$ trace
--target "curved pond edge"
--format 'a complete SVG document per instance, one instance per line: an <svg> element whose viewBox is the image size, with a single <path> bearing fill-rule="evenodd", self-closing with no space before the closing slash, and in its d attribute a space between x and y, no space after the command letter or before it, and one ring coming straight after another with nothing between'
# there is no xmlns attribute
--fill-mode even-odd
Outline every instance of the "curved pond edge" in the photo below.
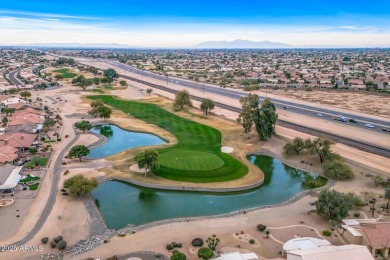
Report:
<svg viewBox="0 0 390 260"><path fill-rule="evenodd" d="M314 189L305 190L296 194L287 200L279 203L259 206L250 208L244 210L240 210L222 214L201 216L195 217L175 218L163 220L155 221L148 223L140 225L133 225L129 224L125 227L119 230L109 229L107 227L103 217L97 207L91 194L87 196L83 197L83 202L90 217L90 224L91 236L105 234L112 234L113 237L116 234L130 234L134 232L143 230L162 225L176 223L188 222L202 220L223 218L228 217L232 217L267 208L275 208L285 206L295 202L299 200L308 195L314 194L320 191L331 188L336 182L329 181L325 186ZM110 179L120 181L122 181L118 179ZM102 182L109 180L107 179Z"/></svg>
<svg viewBox="0 0 390 260"><path fill-rule="evenodd" d="M311 171L311 169L306 169L300 165L293 163L286 159L278 155L277 154L264 149L265 150L260 150L252 152L249 152L245 154L246 156L255 155L263 155L267 156L272 157L279 160L284 164L302 171L310 173L313 173L326 179L327 179L327 183L332 182L332 180L322 174L321 174L317 172ZM324 188L326 186L325 184Z"/></svg>
<svg viewBox="0 0 390 260"><path fill-rule="evenodd" d="M133 225L129 224L125 227L118 230L108 229L104 220L104 219L95 203L91 193L83 197L82 200L89 215L90 235L86 240L82 240L79 242L84 243L90 240L94 241L97 236L105 238L111 238L119 234L132 234L135 232L144 230L162 225L177 223L188 222L203 220L232 217L267 208L275 208L285 206L295 202L305 197L330 188L336 183L328 179L327 184L319 188L302 191L296 194L290 198L282 202L273 204L265 205L249 208L244 210L240 210L222 214L193 217L175 218L155 221L140 225ZM295 167L290 163L276 155L266 151L257 151L259 152L248 153L248 155L254 154L271 156L290 166ZM127 180L101 177L99 179L100 183L111 180L115 180L128 182ZM94 248L89 248L82 251L85 252ZM169 186L165 188L169 191ZM301 167L297 167L297 169L301 169ZM82 253L79 250L78 253ZM76 243L76 248L78 248Z"/></svg>
<svg viewBox="0 0 390 260"><path fill-rule="evenodd" d="M150 146L143 146L135 147L137 148L150 147L154 147L159 148L160 146L171 145L173 144L172 140L168 139L170 138L162 137L157 134L145 131L140 131L127 129L120 126L116 124L111 122L98 121L96 122L91 122L91 123L93 127L101 125L113 125L125 131L131 132L148 134L156 136L166 142L165 144ZM88 130L89 131L84 133L86 134L90 134L96 136L99 140L96 141L86 146L90 149L93 149L103 145L108 141L108 138L101 134L98 134ZM93 159L86 157L84 159L92 161L93 160L97 160L104 159L111 156L116 155L114 154L112 155L97 159ZM135 148L134 148L129 148L124 150L117 153L115 154L118 154Z"/></svg>
<svg viewBox="0 0 390 260"><path fill-rule="evenodd" d="M103 177L101 182L115 180L126 182L140 187L158 189L164 190L185 191L215 192L217 193L232 192L244 191L249 190L256 188L260 186L264 183L264 175L261 180L255 183L250 184L238 187L220 188L213 188L193 186L166 185L162 184L158 184L140 181L134 180L130 178L122 178L118 177L110 178ZM263 155L272 157L275 159L279 160L284 164L297 169L303 171L316 174L316 175L321 176L327 179L327 183L324 187L325 187L332 181L321 174L316 172L312 172L297 165L273 153L266 150L261 150L259 151L246 153L246 156L253 155Z"/></svg>

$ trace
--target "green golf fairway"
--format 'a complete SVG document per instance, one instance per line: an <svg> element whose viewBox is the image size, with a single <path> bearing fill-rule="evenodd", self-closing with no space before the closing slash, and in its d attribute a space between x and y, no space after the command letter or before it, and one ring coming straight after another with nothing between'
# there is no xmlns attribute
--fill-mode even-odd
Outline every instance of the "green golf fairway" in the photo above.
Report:
<svg viewBox="0 0 390 260"><path fill-rule="evenodd" d="M224 161L217 156L211 153L197 151L175 150L171 150L165 152L160 155L158 159L159 164L167 167L176 169L185 170L211 170L219 168L224 165Z"/></svg>
<svg viewBox="0 0 390 260"><path fill-rule="evenodd" d="M67 68L61 68L63 69L54 70L54 72L56 72L62 75L63 78L73 78L78 75L76 74L68 71L70 70Z"/></svg>
<svg viewBox="0 0 390 260"><path fill-rule="evenodd" d="M158 149L160 168L154 172L157 176L178 181L193 182L217 182L233 180L240 178L246 174L248 170L247 166L231 156L221 152L221 133L217 130L213 128L178 116L153 104L144 102L123 100L117 98L109 95L95 95L88 97L93 100L101 100L106 104L125 113L149 123L156 125L166 130L174 135L178 139L178 144L168 148Z"/></svg>

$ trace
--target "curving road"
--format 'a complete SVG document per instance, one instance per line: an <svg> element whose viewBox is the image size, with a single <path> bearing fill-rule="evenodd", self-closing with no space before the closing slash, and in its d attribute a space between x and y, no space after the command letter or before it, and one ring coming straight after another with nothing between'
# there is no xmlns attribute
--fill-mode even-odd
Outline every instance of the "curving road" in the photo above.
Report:
<svg viewBox="0 0 390 260"><path fill-rule="evenodd" d="M375 131L382 131L383 128L390 129L390 120L383 119L379 119L353 114L346 112L339 112L335 111L330 108L321 108L311 105L303 104L291 101L287 101L280 99L272 98L272 101L277 108L291 110L289 111L330 120L334 120L335 117L342 116L347 118L347 123L339 121L340 124L346 124L357 127L367 128L365 124L371 124L375 127L367 129ZM201 92L207 92L231 98L235 99L239 99L242 97L247 95L247 92L223 88L213 85L200 83L188 80L156 74L151 72L138 69L116 61L99 60L133 73L158 80L165 81L169 86L169 82L181 85L186 88L190 88L198 90ZM263 101L266 97L260 96L258 100ZM348 119L354 119L356 122L350 122Z"/></svg>
<svg viewBox="0 0 390 260"><path fill-rule="evenodd" d="M20 71L21 70L17 70L10 72L7 77L8 77L8 78L13 84L14 85L18 87L24 86L25 84L18 79L17 76Z"/></svg>
<svg viewBox="0 0 390 260"><path fill-rule="evenodd" d="M67 144L59 154L56 159L53 168L53 178L51 186L50 194L46 205L43 211L38 220L33 228L25 237L18 241L8 246L18 246L26 244L29 241L38 233L46 221L52 210L54 206L56 199L58 190L58 186L60 179L60 174L64 169L62 166L62 161L65 154L70 148L78 139L80 134L76 132L74 138Z"/></svg>

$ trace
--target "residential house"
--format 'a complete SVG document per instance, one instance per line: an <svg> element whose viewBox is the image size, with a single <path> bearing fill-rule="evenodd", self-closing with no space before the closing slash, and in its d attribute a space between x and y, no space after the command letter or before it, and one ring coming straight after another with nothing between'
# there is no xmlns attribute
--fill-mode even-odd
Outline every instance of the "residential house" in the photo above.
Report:
<svg viewBox="0 0 390 260"><path fill-rule="evenodd" d="M8 145L3 145L5 146L0 146L0 163L3 164L7 163L11 163L15 162L18 158L19 157L18 153L18 149Z"/></svg>
<svg viewBox="0 0 390 260"><path fill-rule="evenodd" d="M328 259L337 260L345 260L349 259L358 260L374 260L374 257L370 253L366 246L359 245L355 245L349 244L351 245L333 246L334 245L305 249L301 249L288 251L287 256L287 260L330 260Z"/></svg>
<svg viewBox="0 0 390 260"><path fill-rule="evenodd" d="M14 166L9 164L5 164L7 165L0 166L0 193L8 193L12 192L13 193L21 178L20 171L21 173L22 167L20 166Z"/></svg>
<svg viewBox="0 0 390 260"><path fill-rule="evenodd" d="M23 152L27 151L32 147L38 147L39 143L37 140L37 135L33 134L24 133L16 133L0 135L0 146L3 146L8 145L18 149L19 152Z"/></svg>
<svg viewBox="0 0 390 260"><path fill-rule="evenodd" d="M257 260L258 258L258 256L254 253L247 253L231 252L233 253L228 253L222 254L218 257L214 259L216 260Z"/></svg>
<svg viewBox="0 0 390 260"><path fill-rule="evenodd" d="M377 223L364 225L362 226L363 240L363 244L367 244L373 256L380 254L385 257L389 257L390 243L390 222L385 222L381 223L379 222Z"/></svg>

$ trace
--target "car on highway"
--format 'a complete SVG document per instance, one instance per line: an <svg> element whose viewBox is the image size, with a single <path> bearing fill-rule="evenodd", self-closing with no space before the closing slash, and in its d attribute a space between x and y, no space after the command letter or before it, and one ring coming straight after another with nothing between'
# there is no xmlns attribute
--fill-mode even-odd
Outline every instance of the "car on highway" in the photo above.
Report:
<svg viewBox="0 0 390 260"><path fill-rule="evenodd" d="M316 116L320 117L324 117L323 116L321 113L317 113Z"/></svg>
<svg viewBox="0 0 390 260"><path fill-rule="evenodd" d="M288 108L289 110L289 106L284 106L283 108L287 110Z"/></svg>
<svg viewBox="0 0 390 260"><path fill-rule="evenodd" d="M347 120L343 115L342 117L341 115L337 117L337 120L341 122L347 122Z"/></svg>
<svg viewBox="0 0 390 260"><path fill-rule="evenodd" d="M390 132L390 129L383 128L382 131L385 132Z"/></svg>
<svg viewBox="0 0 390 260"><path fill-rule="evenodd" d="M349 122L356 123L358 122L356 120L351 118L350 120L349 118Z"/></svg>
<svg viewBox="0 0 390 260"><path fill-rule="evenodd" d="M374 125L367 123L369 124L365 124L366 127L370 128L374 128Z"/></svg>

